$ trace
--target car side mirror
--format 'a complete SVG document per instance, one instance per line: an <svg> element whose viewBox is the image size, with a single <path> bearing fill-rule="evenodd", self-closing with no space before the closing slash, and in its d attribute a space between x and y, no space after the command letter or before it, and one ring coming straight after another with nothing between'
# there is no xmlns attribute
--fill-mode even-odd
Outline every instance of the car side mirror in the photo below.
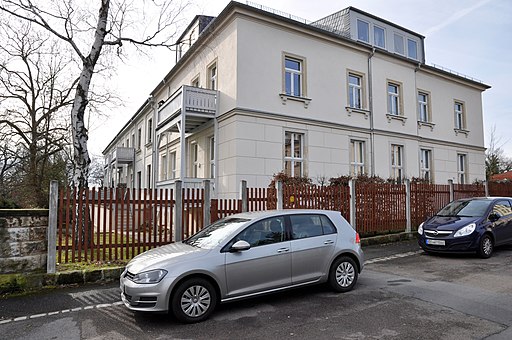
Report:
<svg viewBox="0 0 512 340"><path fill-rule="evenodd" d="M495 213L491 213L489 216L489 218L488 218L490 222L497 222L495 221L499 220L500 216L499 215Z"/></svg>
<svg viewBox="0 0 512 340"><path fill-rule="evenodd" d="M251 246L247 241L243 240L240 240L236 242L230 247L230 252L236 252L243 251L247 250L251 248Z"/></svg>

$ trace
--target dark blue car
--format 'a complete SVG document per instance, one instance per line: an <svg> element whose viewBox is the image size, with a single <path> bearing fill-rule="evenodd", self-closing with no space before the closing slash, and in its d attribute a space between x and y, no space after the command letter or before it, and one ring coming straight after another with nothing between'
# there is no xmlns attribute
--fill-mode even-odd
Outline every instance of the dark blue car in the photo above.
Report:
<svg viewBox="0 0 512 340"><path fill-rule="evenodd" d="M492 254L494 247L503 244L512 243L512 198L485 197L478 198L463 199L452 201L435 215L424 222L418 228L419 244L424 251L444 253L451 252L475 252L483 258L489 258Z"/></svg>

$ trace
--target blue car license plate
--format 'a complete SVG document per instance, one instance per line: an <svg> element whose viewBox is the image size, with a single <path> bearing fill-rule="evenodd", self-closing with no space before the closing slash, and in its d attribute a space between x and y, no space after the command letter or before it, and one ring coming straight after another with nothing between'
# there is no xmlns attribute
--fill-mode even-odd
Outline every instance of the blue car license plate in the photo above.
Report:
<svg viewBox="0 0 512 340"><path fill-rule="evenodd" d="M445 244L445 240L426 239L426 243L427 245L431 245L444 246Z"/></svg>

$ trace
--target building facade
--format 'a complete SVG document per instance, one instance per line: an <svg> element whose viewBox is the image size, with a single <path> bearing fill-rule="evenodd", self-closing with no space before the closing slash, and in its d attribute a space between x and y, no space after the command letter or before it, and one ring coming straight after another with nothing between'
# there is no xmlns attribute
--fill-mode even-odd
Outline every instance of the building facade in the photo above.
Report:
<svg viewBox="0 0 512 340"><path fill-rule="evenodd" d="M274 174L283 171L293 176L307 176L314 179L361 173L396 179L422 177L436 183L446 183L450 178L456 183L468 183L485 179L482 93L490 87L476 80L425 64L424 36L352 7L313 22L309 22L232 1L216 18L197 16L178 41L186 45L177 55L177 63L155 88L148 99L104 150L106 162L106 185L138 188L169 187L179 178L187 186L200 185L204 179L211 179L214 196L233 197L241 180L246 180L249 186L266 187Z"/></svg>

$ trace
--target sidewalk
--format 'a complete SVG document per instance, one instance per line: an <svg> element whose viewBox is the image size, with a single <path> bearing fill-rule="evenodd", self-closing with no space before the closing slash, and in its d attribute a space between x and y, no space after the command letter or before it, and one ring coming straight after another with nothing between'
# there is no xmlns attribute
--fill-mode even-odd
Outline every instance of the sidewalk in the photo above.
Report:
<svg viewBox="0 0 512 340"><path fill-rule="evenodd" d="M41 289L70 285L80 285L88 283L105 283L117 281L125 267L110 267L91 270L80 270L64 272L60 272L53 274L42 273L18 274L8 274L0 275L0 294L18 293L22 294ZM364 238L361 239L361 244L365 253L365 259L368 260L377 257L387 256L399 252L405 252L409 251L413 248L418 249L414 233L399 233L394 234ZM390 247L385 245L398 242L397 247Z"/></svg>

